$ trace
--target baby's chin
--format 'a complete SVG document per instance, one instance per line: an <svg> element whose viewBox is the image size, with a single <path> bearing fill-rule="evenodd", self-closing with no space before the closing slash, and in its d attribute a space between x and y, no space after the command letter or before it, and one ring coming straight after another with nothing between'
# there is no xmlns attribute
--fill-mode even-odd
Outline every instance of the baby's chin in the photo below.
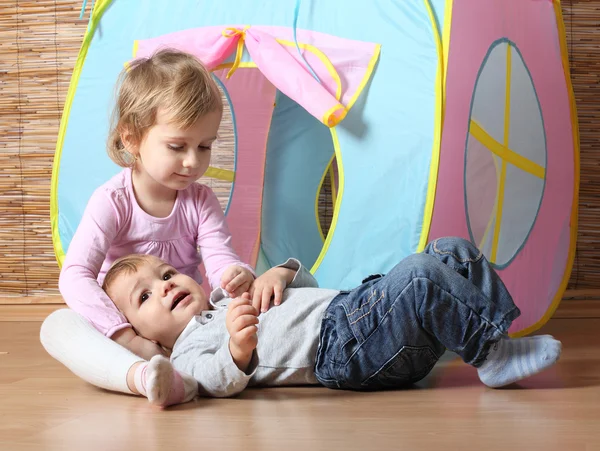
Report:
<svg viewBox="0 0 600 451"><path fill-rule="evenodd" d="M195 302L191 305L190 304L190 309L194 315L199 315L202 311L210 309L209 308L208 299L203 299Z"/></svg>

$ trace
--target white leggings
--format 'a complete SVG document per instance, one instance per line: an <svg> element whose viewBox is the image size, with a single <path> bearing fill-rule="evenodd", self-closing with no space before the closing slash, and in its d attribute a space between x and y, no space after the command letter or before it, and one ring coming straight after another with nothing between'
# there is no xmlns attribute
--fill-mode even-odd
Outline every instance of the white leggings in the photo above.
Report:
<svg viewBox="0 0 600 451"><path fill-rule="evenodd" d="M133 393L127 386L127 373L133 364L144 360L117 343L102 334L82 316L70 309L66 308L54 312L47 317L41 326L40 341L49 354L82 379L100 388L129 394Z"/></svg>

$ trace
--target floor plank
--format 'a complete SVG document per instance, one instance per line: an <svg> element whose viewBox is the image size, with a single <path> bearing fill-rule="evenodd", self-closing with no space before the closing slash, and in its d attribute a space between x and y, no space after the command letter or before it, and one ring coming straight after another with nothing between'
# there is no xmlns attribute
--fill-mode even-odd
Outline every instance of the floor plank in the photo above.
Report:
<svg viewBox="0 0 600 451"><path fill-rule="evenodd" d="M0 448L12 451L39 450L163 450L167 449L272 450L277 451L393 449L412 450L497 450L522 449L551 451L599 450L600 441L600 319L554 319L543 330L564 341L563 357L556 367L511 389L491 390L480 385L474 370L449 355L424 382L408 390L379 393L359 393L335 391L317 387L249 390L236 399L202 401L162 411L154 410L143 399L99 390L81 381L47 355L38 341L39 322L0 322Z"/></svg>

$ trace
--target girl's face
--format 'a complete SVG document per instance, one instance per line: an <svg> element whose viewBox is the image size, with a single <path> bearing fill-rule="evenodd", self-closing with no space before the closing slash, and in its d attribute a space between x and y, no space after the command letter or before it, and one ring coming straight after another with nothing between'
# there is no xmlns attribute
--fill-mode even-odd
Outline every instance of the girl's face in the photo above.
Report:
<svg viewBox="0 0 600 451"><path fill-rule="evenodd" d="M145 135L136 152L132 152L137 155L136 169L140 171L140 181L150 189L182 190L189 186L203 175L209 167L211 155L211 146L216 139L222 115L221 111L212 112L200 117L190 128L183 130L170 123L164 111L159 110L157 114L157 122Z"/></svg>

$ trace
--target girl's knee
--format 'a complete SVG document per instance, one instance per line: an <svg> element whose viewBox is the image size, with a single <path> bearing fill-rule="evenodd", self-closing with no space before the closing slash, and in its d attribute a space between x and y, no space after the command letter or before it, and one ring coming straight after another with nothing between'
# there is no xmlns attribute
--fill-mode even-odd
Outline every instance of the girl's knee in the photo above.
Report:
<svg viewBox="0 0 600 451"><path fill-rule="evenodd" d="M69 325L81 318L79 314L68 308L60 309L53 312L43 321L40 331L40 341L46 349L48 344L52 339L52 338L59 334L63 334L69 327Z"/></svg>

